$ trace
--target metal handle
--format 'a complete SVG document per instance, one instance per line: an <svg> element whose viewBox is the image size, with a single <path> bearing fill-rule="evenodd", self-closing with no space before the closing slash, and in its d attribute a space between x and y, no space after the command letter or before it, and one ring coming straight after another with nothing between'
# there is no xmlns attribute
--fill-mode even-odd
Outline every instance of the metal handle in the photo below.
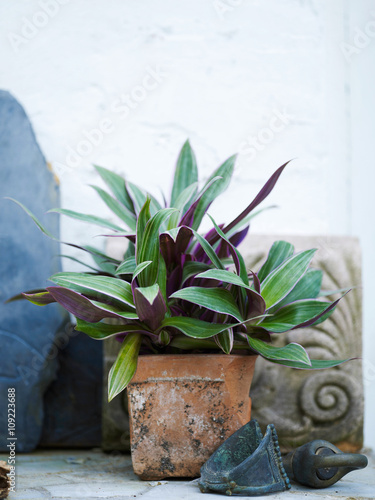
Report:
<svg viewBox="0 0 375 500"><path fill-rule="evenodd" d="M284 466L289 478L301 484L315 488L325 488L335 483L348 473L352 471L366 467L368 463L367 457L360 454L352 454L344 453L332 444L327 441L321 440L315 440L304 445L298 448L283 459Z"/></svg>

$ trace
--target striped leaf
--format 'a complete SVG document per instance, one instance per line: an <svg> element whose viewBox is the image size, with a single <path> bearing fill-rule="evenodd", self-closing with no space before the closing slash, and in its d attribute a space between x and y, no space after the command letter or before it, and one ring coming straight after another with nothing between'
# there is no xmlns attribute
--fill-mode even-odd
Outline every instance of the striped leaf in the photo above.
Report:
<svg viewBox="0 0 375 500"><path fill-rule="evenodd" d="M261 289L261 294L266 303L267 309L280 301L290 292L305 273L316 250L315 248L310 250L304 251L291 256L269 274L263 281Z"/></svg>
<svg viewBox="0 0 375 500"><path fill-rule="evenodd" d="M149 334L145 331L138 325L116 324L109 324L100 322L96 323L90 323L80 319L77 319L77 323L74 329L86 334L92 338L96 340L101 340L117 335L121 333L142 333Z"/></svg>
<svg viewBox="0 0 375 500"><path fill-rule="evenodd" d="M178 212L176 212L170 217L167 228L169 230L178 226L179 221L185 212L187 206L189 206L189 203L196 193L198 184L197 181L184 189L180 194L177 199L172 206L178 210Z"/></svg>
<svg viewBox="0 0 375 500"><path fill-rule="evenodd" d="M325 369L335 367L341 364L352 360L357 358L350 358L343 360L310 360L311 364L310 366L304 363L296 361L280 360L269 360L274 363L285 366L293 368L308 370L312 370Z"/></svg>
<svg viewBox="0 0 375 500"><path fill-rule="evenodd" d="M49 291L44 289L45 290L24 292L8 300L7 299L7 303L17 300L22 299L26 299L32 303L36 305L43 306L57 301Z"/></svg>
<svg viewBox="0 0 375 500"><path fill-rule="evenodd" d="M136 267L135 257L133 256L128 258L119 265L116 269L115 273L116 275L125 274L129 274L133 275L134 271L135 271Z"/></svg>
<svg viewBox="0 0 375 500"><path fill-rule="evenodd" d="M228 244L230 252L236 267L237 273L241 278L243 282L247 285L249 284L248 274L246 268L244 260L241 254L235 247L232 243L225 235L218 225L215 222L213 218L209 215L210 218L217 232L222 239Z"/></svg>
<svg viewBox="0 0 375 500"><path fill-rule="evenodd" d="M94 167L97 171L103 180L107 185L110 189L117 200L126 208L132 213L135 214L134 210L134 206L132 201L127 191L125 183L125 179L119 175L102 167L94 165Z"/></svg>
<svg viewBox="0 0 375 500"><path fill-rule="evenodd" d="M64 273L58 273L52 276L50 280L60 286L65 287L82 294L102 301L109 301L111 304L116 305L120 308L123 306L135 308L131 286L128 282L115 278L104 276L94 276L82 273L68 272Z"/></svg>
<svg viewBox="0 0 375 500"><path fill-rule="evenodd" d="M158 273L159 251L159 230L164 221L168 219L168 217L177 209L171 208L166 208L160 210L147 222L141 242L140 248L137 241L137 264L147 261L151 261L151 265L144 269L138 276L138 281L140 286L150 286L154 284L157 278Z"/></svg>
<svg viewBox="0 0 375 500"><path fill-rule="evenodd" d="M197 240L200 244L202 248L211 261L214 266L219 269L225 270L225 267L215 252L215 251L208 241L202 236L194 230L193 231L193 232Z"/></svg>
<svg viewBox="0 0 375 500"><path fill-rule="evenodd" d="M134 376L137 366L138 356L142 340L142 335L139 333L129 333L125 338L121 346L121 348L116 360L110 370L108 380L108 401L110 401L117 395L124 390Z"/></svg>
<svg viewBox="0 0 375 500"><path fill-rule="evenodd" d="M259 325L260 326L273 333L282 333L300 326L301 325L306 322L318 318L323 313L327 312L332 303L323 302L311 299L306 300L297 301L283 307L271 316L264 319Z"/></svg>
<svg viewBox="0 0 375 500"><path fill-rule="evenodd" d="M60 241L50 233L42 224L32 212L24 205L20 202L10 197L6 197L5 199L12 201L21 207L31 218L40 230L47 236L56 241Z"/></svg>
<svg viewBox="0 0 375 500"><path fill-rule="evenodd" d="M307 269L306 273L302 277L288 295L283 299L277 303L274 307L270 308L269 312L272 313L282 307L286 305L294 302L298 300L313 299L317 298L320 294L323 272L317 269Z"/></svg>
<svg viewBox="0 0 375 500"><path fill-rule="evenodd" d="M234 339L233 328L229 328L215 336L214 339L217 344L222 350L225 354L230 354L233 348L234 343Z"/></svg>
<svg viewBox="0 0 375 500"><path fill-rule="evenodd" d="M229 158L211 174L203 188L204 193L201 198L194 213L194 219L193 224L191 227L196 230L198 229L203 218L210 204L224 191L225 191L229 184L233 173L236 159L236 155ZM211 181L219 176L220 179L210 185Z"/></svg>
<svg viewBox="0 0 375 500"><path fill-rule="evenodd" d="M305 349L301 345L294 343L290 343L283 347L277 347L266 343L259 339L254 338L248 335L247 336L247 340L250 347L256 352L266 359L272 361L278 361L283 360L289 361L298 362L306 366L311 366L310 359Z"/></svg>
<svg viewBox="0 0 375 500"><path fill-rule="evenodd" d="M243 321L243 319L236 303L231 293L227 290L216 288L188 287L180 290L171 295L170 298L179 298L216 312L229 315L235 318L239 321Z"/></svg>
<svg viewBox="0 0 375 500"><path fill-rule="evenodd" d="M59 208L48 210L48 214L52 212L61 214L69 217L103 227L109 228L118 231L123 231L123 228L103 218L93 215L84 214L70 210Z"/></svg>
<svg viewBox="0 0 375 500"><path fill-rule="evenodd" d="M178 317L165 318L161 324L161 328L170 327L176 328L180 331L185 335L192 338L201 339L209 338L215 336L233 326L229 324L221 324L211 323L197 319L188 317L180 316L176 316Z"/></svg>
<svg viewBox="0 0 375 500"><path fill-rule="evenodd" d="M163 319L167 311L166 304L158 284L147 287L139 287L134 289L134 299L136 307L136 310L140 320L146 324L152 331L156 331L160 326Z"/></svg>
<svg viewBox="0 0 375 500"><path fill-rule="evenodd" d="M112 212L116 214L120 219L124 221L131 230L136 230L136 218L134 214L121 203L106 192L102 189L96 186L92 185L91 187L98 193L100 197L106 205L110 208Z"/></svg>
<svg viewBox="0 0 375 500"><path fill-rule="evenodd" d="M244 283L240 276L230 271L219 269L210 269L206 271L196 275L195 278L203 278L216 280L220 282L229 283L236 285L241 287L250 289L250 287Z"/></svg>
<svg viewBox="0 0 375 500"><path fill-rule="evenodd" d="M184 144L179 155L176 165L172 190L170 207L177 207L176 202L180 195L185 189L198 181L198 173L195 155L188 140ZM182 209L188 200L181 206Z"/></svg>
<svg viewBox="0 0 375 500"><path fill-rule="evenodd" d="M267 258L265 262L261 268L258 273L258 277L261 282L275 269L287 259L293 255L294 251L294 246L288 242L280 240L281 241L275 241L271 247Z"/></svg>

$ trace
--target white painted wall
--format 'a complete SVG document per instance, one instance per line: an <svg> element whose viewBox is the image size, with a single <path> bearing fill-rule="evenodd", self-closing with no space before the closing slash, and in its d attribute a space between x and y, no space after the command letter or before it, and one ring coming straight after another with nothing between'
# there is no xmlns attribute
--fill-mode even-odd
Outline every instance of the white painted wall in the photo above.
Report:
<svg viewBox="0 0 375 500"><path fill-rule="evenodd" d="M218 220L228 221L242 210L273 171L290 158L296 158L285 171L270 200L281 208L261 215L253 224L252 231L261 233L338 234L360 236L364 256L365 314L366 443L375 447L375 430L370 428L370 420L375 411L375 338L370 314L375 295L370 283L374 276L373 252L374 248L374 165L372 148L374 123L375 0L369 0L242 0L162 0L158 2L127 0L18 0L0 3L0 27L1 45L0 86L10 91L23 104L33 123L40 145L61 181L62 204L65 208L107 216L108 212L88 184L101 184L90 164L97 163L126 175L128 179L158 194L160 188L169 192L175 160L182 143L188 136L197 154L202 180L229 155L239 151L238 164L231 187L211 211ZM98 230L64 218L61 229L63 240L86 243Z"/></svg>

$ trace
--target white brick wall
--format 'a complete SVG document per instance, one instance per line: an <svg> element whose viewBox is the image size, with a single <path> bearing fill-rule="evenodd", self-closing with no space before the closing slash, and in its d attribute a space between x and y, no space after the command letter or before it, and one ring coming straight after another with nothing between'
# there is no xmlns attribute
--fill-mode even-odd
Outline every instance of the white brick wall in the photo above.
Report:
<svg viewBox="0 0 375 500"><path fill-rule="evenodd" d="M347 234L360 236L364 247L365 320L366 359L375 376L374 334L370 314L374 293L370 286L370 273L375 274L371 258L374 246L374 227L369 208L373 205L374 167L372 158L374 95L374 34L372 24L375 1L315 0L179 0L143 1L55 0L20 1L0 4L1 56L0 85L13 93L25 107L33 123L40 145L61 181L62 206L81 211L107 215L107 211L88 184L100 182L90 164L95 163L112 168L157 194L161 188L168 193L176 156L184 140L189 136L198 158L202 179L229 155L239 151L238 165L231 187L211 211L218 220L228 221L243 209L275 168L291 158L297 158L289 165L269 201L281 207L261 215L253 224L253 232L313 234ZM64 219L61 226L62 240L86 242L98 229L84 230L80 223ZM375 385L370 376L367 386L367 415L375 411ZM366 443L375 446L375 432L370 430L369 419L366 425ZM102 129L101 137L93 130Z"/></svg>

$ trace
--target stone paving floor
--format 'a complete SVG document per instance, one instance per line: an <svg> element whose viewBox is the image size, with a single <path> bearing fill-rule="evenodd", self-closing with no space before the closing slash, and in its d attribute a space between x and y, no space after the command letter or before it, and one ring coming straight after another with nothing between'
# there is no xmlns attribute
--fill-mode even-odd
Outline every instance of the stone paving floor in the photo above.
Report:
<svg viewBox="0 0 375 500"><path fill-rule="evenodd" d="M67 450L38 451L30 454L21 454L17 455L16 476L16 492L9 495L8 500L79 499L115 499L130 500L137 498L144 500L211 500L222 500L225 496L214 494L202 495L195 481L172 480L166 481L141 481L133 474L130 455L105 454L96 449L87 451ZM312 490L292 484L292 489L287 492L259 497L259 499L292 500L302 499L309 500L342 499L350 500L359 499L375 499L375 454L366 453L369 459L369 466L364 470L353 472L334 486L323 490ZM8 460L4 454L0 454L0 460Z"/></svg>

